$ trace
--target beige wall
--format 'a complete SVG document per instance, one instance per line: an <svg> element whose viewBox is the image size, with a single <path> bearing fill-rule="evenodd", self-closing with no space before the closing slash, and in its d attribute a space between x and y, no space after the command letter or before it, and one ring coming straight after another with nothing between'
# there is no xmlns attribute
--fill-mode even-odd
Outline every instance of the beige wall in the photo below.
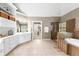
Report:
<svg viewBox="0 0 79 59"><path fill-rule="evenodd" d="M78 8L74 10L61 17L61 18L60 22L64 22L70 19L71 19L75 18L76 20L75 28L76 27L75 29L78 30L79 28L79 8Z"/></svg>
<svg viewBox="0 0 79 59"><path fill-rule="evenodd" d="M60 18L61 17L29 17L28 19L30 22L35 21L42 21L42 38L45 39L50 39L51 37L51 22L59 22ZM44 32L44 28L45 26L49 27L49 32L47 33ZM32 24L32 23L31 22L31 24ZM31 28L31 27L30 26L30 28Z"/></svg>

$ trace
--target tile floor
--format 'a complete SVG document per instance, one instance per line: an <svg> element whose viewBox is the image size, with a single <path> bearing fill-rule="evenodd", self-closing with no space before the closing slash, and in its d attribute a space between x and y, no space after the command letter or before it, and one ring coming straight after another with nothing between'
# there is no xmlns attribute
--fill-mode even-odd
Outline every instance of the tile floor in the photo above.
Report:
<svg viewBox="0 0 79 59"><path fill-rule="evenodd" d="M56 44L51 40L42 40L36 39L38 40L33 40L29 42L23 44L17 47L11 52L6 56L67 56L67 55L57 48Z"/></svg>

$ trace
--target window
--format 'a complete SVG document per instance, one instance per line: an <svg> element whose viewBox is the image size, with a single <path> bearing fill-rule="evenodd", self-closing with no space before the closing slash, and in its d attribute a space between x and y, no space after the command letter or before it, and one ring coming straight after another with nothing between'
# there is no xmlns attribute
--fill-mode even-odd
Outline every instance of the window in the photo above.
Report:
<svg viewBox="0 0 79 59"><path fill-rule="evenodd" d="M20 24L20 32L28 32L28 24Z"/></svg>

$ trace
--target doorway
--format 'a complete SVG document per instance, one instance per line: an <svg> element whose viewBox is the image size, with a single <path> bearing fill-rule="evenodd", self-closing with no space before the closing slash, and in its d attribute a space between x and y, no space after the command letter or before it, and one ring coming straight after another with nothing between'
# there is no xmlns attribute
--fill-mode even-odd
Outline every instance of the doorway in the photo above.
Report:
<svg viewBox="0 0 79 59"><path fill-rule="evenodd" d="M32 39L42 39L42 21L32 21Z"/></svg>

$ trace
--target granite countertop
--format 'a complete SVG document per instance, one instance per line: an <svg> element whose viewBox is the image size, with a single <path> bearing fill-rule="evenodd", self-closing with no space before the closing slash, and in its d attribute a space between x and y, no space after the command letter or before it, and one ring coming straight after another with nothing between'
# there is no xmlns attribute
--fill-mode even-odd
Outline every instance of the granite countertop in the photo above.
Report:
<svg viewBox="0 0 79 59"><path fill-rule="evenodd" d="M79 40L78 39L70 38L66 38L65 41L67 44L70 44L74 46L79 48Z"/></svg>

